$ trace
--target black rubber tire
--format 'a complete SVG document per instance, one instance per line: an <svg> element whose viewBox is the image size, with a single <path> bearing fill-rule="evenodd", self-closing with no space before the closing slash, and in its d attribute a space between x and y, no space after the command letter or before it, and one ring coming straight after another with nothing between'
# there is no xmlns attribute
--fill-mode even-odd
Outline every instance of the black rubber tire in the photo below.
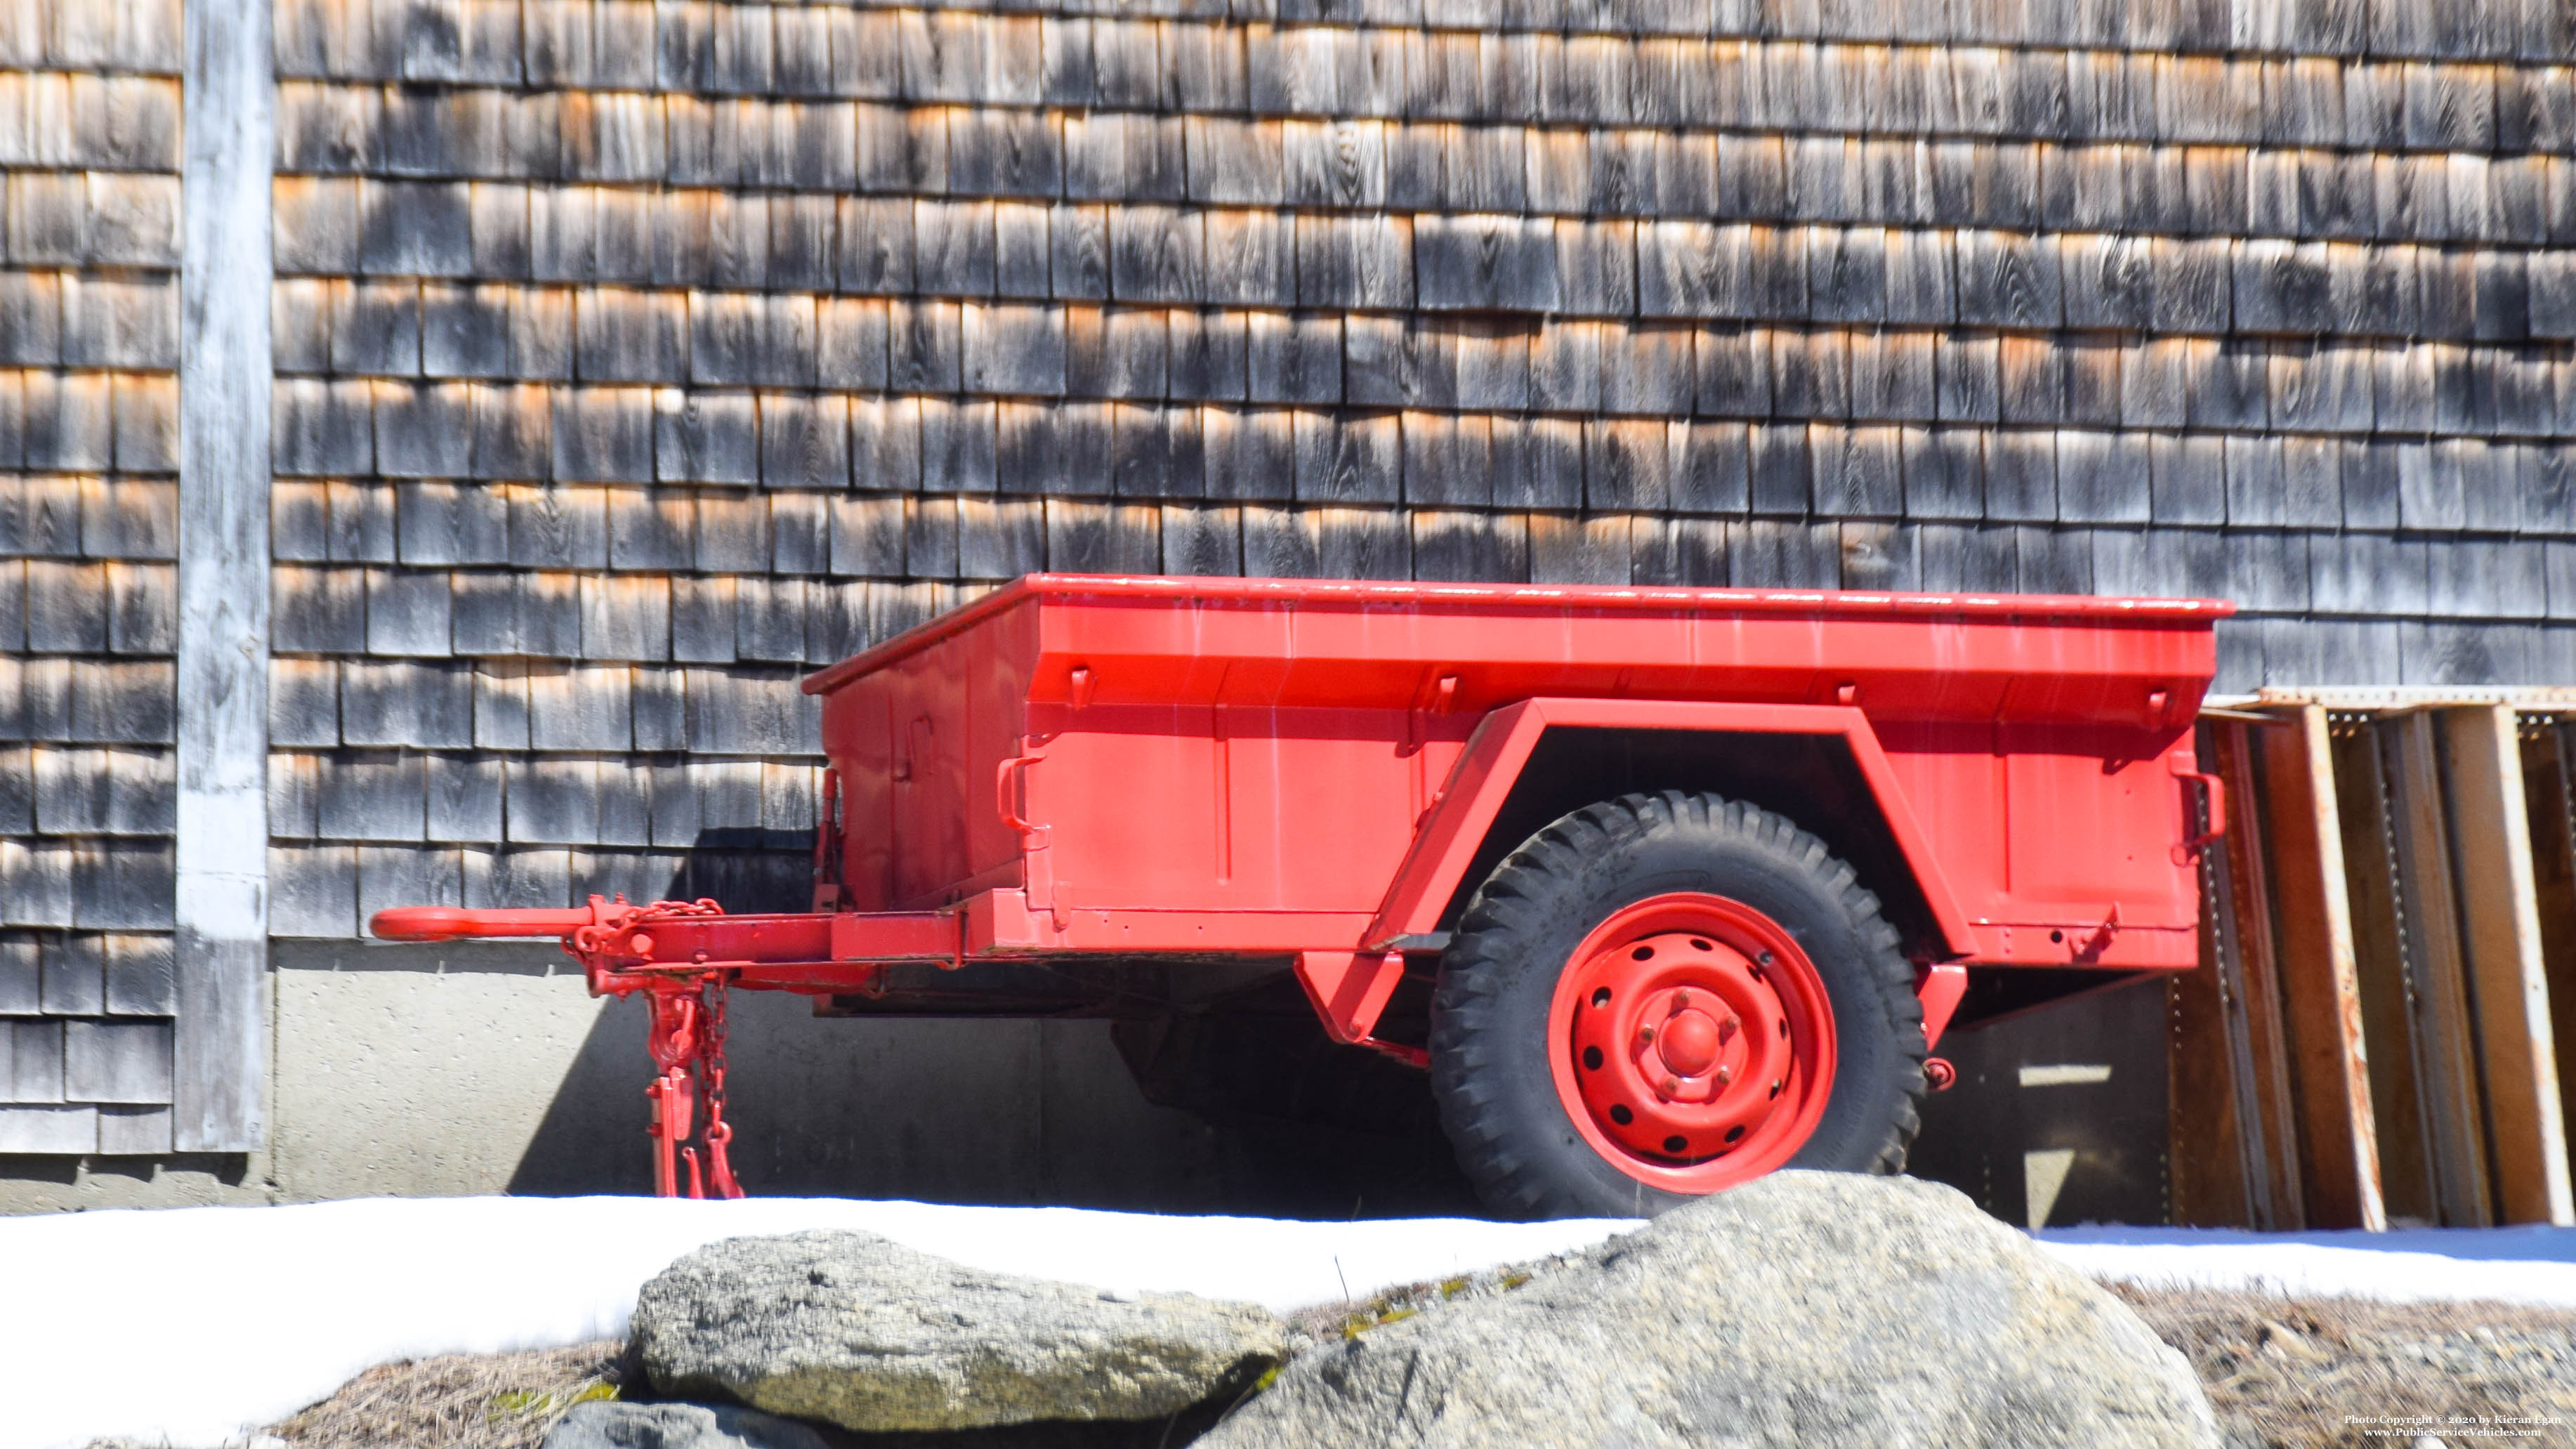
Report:
<svg viewBox="0 0 2576 1449"><path fill-rule="evenodd" d="M1837 1038L1835 1079L1823 1118L1790 1166L1886 1174L1900 1171L1916 1132L1926 1050L1913 972L1874 895L1817 839L1781 816L1712 795L1663 792L1590 805L1550 823L1503 860L1468 904L1443 957L1431 1014L1431 1080L1442 1122L1465 1172L1490 1210L1515 1217L1650 1216L1691 1200L1638 1182L1594 1151L1570 1119L1551 1078L1548 1020L1557 980L1584 937L1614 911L1646 897L1680 890L1724 896L1762 911L1787 931L1813 961L1832 1004Z"/></svg>

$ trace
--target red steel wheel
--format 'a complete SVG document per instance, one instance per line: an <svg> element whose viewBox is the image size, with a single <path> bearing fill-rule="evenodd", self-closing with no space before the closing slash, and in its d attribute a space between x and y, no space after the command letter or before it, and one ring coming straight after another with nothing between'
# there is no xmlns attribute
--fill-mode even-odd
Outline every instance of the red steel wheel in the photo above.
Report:
<svg viewBox="0 0 2576 1449"><path fill-rule="evenodd" d="M1576 948L1558 980L1550 1013L1551 1070L1566 1113L1597 1154L1642 1184L1679 1194L1708 1194L1761 1176L1787 1163L1815 1132L1832 1092L1836 1052L1832 1004L1815 966L1785 929L1760 911L1720 895L1676 891L1636 901L1605 918Z"/></svg>
<svg viewBox="0 0 2576 1449"><path fill-rule="evenodd" d="M1900 1170L1919 1121L1913 1105L1924 1087L1920 1004L1900 937L1854 869L1786 817L1713 794L1664 791L1624 796L1575 809L1532 834L1497 866L1460 913L1433 990L1429 1051L1433 1093L1462 1168L1492 1210L1515 1217L1651 1216L1781 1168L1890 1173Z"/></svg>

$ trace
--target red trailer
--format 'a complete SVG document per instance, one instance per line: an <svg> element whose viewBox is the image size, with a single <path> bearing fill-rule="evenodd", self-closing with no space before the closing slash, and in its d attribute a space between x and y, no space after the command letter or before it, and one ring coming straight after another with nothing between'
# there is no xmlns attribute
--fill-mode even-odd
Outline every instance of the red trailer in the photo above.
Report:
<svg viewBox="0 0 2576 1449"><path fill-rule="evenodd" d="M728 987L807 993L825 1014L1086 1015L1148 1020L1180 1003L1293 976L1330 1037L1423 1068L1464 1169L1496 1210L1537 1216L1648 1211L1788 1165L1896 1171L1946 1065L1927 1055L1967 998L1989 1012L2197 961L2200 853L2223 827L2223 800L2191 747L2223 601L1032 575L811 678L829 759L810 913L731 916L710 900L512 912L424 906L380 913L372 929L391 939L559 935L598 993L650 997L659 1189L733 1193L722 1108L722 1004Z"/></svg>

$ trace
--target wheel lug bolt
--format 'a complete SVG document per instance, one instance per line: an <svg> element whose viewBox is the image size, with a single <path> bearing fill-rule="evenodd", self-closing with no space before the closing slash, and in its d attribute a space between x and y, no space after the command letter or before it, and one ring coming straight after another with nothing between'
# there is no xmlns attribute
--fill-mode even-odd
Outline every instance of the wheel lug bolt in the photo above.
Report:
<svg viewBox="0 0 2576 1449"><path fill-rule="evenodd" d="M1671 1011L1676 1014L1688 1008L1690 1001L1690 996L1687 990L1676 989L1673 994L1671 1000Z"/></svg>
<svg viewBox="0 0 2576 1449"><path fill-rule="evenodd" d="M1722 1065L1715 1070L1714 1079L1719 1088L1730 1085L1735 1076L1732 1066Z"/></svg>
<svg viewBox="0 0 2576 1449"><path fill-rule="evenodd" d="M1677 1078L1666 1077L1660 1085L1658 1094L1666 1100L1671 1100L1679 1096L1681 1089L1681 1085Z"/></svg>
<svg viewBox="0 0 2576 1449"><path fill-rule="evenodd" d="M1730 1040L1739 1028L1739 1019L1731 1014L1721 1019L1718 1026L1718 1040L1722 1044Z"/></svg>

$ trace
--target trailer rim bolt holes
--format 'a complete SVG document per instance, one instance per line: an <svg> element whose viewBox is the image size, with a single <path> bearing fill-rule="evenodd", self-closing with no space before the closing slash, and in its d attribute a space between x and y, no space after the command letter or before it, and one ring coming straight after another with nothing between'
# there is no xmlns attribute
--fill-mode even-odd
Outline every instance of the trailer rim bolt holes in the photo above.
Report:
<svg viewBox="0 0 2576 1449"><path fill-rule="evenodd" d="M1588 1145L1624 1174L1662 1189L1693 1194L1716 1191L1783 1165L1813 1134L1833 1078L1832 1009L1820 976L1783 927L1744 903L1700 892L1652 897L1613 913L1577 948L1559 982L1556 1040L1560 1098Z"/></svg>

